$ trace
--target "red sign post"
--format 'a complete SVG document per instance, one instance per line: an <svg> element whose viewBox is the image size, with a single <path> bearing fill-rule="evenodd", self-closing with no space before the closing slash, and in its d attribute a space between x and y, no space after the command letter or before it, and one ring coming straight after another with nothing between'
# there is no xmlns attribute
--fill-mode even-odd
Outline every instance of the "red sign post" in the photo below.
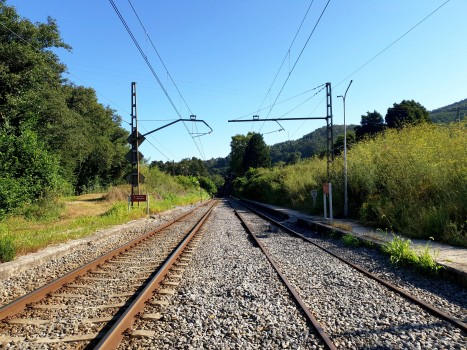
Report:
<svg viewBox="0 0 467 350"><path fill-rule="evenodd" d="M332 190L331 183L324 183L323 186L323 191L324 211L324 219L327 220L327 207L326 198L328 194L329 196L329 204L330 214L330 218L331 224L333 221L332 201Z"/></svg>
<svg viewBox="0 0 467 350"><path fill-rule="evenodd" d="M128 208L129 212L131 210L131 206L133 202L146 202L147 206L147 215L149 215L149 195L129 195L128 198Z"/></svg>
<svg viewBox="0 0 467 350"><path fill-rule="evenodd" d="M146 202L147 200L146 195L132 195L132 202Z"/></svg>

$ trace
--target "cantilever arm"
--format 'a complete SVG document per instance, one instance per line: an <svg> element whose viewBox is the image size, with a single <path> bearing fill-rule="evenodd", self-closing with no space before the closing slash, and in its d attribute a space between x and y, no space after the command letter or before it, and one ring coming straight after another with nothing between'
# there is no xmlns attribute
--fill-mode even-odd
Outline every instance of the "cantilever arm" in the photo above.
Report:
<svg viewBox="0 0 467 350"><path fill-rule="evenodd" d="M198 122L202 122L211 130L207 133L204 134L209 134L214 131L213 130L204 120L188 119L179 119L175 121L174 121L156 129L149 132L141 136L143 136L143 137L167 127L181 121Z"/></svg>

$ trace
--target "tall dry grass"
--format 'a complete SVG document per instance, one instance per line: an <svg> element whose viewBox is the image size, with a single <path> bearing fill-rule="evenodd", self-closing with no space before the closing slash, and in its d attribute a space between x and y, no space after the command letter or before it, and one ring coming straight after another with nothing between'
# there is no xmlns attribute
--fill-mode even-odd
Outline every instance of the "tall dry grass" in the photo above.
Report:
<svg viewBox="0 0 467 350"><path fill-rule="evenodd" d="M440 125L421 125L395 130L391 129L371 139L367 139L354 145L348 153L348 184L349 212L351 216L371 225L395 230L415 238L429 238L454 244L467 246L467 123ZM322 183L327 182L326 160L311 158L299 164L268 170L263 170L237 186L241 195L256 200L289 207L310 213L321 214L323 206ZM344 173L343 158L340 156L335 159L331 180L333 188L334 214L342 217L344 202ZM317 207L312 207L311 189L318 189Z"/></svg>

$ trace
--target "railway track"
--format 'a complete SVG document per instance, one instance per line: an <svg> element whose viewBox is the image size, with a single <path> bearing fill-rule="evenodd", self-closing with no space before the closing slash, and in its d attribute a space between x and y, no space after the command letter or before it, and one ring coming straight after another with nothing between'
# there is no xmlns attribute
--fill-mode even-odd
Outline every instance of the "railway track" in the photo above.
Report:
<svg viewBox="0 0 467 350"><path fill-rule="evenodd" d="M210 201L120 247L5 306L0 309L0 343L12 348L66 348L67 344L73 344L73 348L85 348L106 349L117 348L123 337L151 337L151 332L130 329L137 318L152 320L162 317L157 313L141 314L146 302L159 307L166 304L165 296L175 293L172 288L178 285L182 270L190 259L191 249L190 244L194 244L195 235L218 201Z"/></svg>
<svg viewBox="0 0 467 350"><path fill-rule="evenodd" d="M467 325L461 321L413 296L313 242L309 239L248 206L230 200L232 206L248 230L259 244L280 274L284 275L284 283L290 286L290 292L298 295L297 302L314 313L317 319L310 321L315 325L328 349L341 348L411 348L409 341L416 341L409 330L421 330L419 334L428 348L457 348L464 349L467 343ZM396 316L387 318L382 322L378 322L386 311L392 308ZM278 232L271 232L271 224L278 228ZM430 333L437 333L430 340ZM435 332L423 332L423 329L430 330ZM311 244L314 249L306 249ZM451 341L454 334L455 342Z"/></svg>
<svg viewBox="0 0 467 350"><path fill-rule="evenodd" d="M0 309L0 341L6 349L141 349L164 348L257 349L261 348L302 349L425 349L466 349L467 339L462 322L441 314L435 315L421 303L417 304L351 266L278 223L263 217L236 202L223 200L214 211L214 201L189 212L37 290Z"/></svg>

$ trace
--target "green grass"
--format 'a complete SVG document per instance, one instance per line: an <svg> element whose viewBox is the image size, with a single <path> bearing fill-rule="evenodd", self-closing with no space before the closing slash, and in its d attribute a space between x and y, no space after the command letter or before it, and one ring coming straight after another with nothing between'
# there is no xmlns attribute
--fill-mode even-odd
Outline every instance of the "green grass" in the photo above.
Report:
<svg viewBox="0 0 467 350"><path fill-rule="evenodd" d="M0 222L0 261L6 261L13 260L17 254L21 255L37 251L45 247L55 244L66 242L71 239L83 238L92 234L98 229L106 228L133 220L141 218L146 216L146 203L139 206L134 206L129 213L127 202L117 201L111 207L108 211L100 215L90 215L69 220L64 221L56 220L48 220L45 225L42 221L38 224L37 220L25 220L24 217L10 217ZM162 212L170 209L174 206L180 206L200 201L200 192L196 190L192 190L187 192L184 196L168 195L161 201L157 201L152 197L150 201L150 215ZM203 200L209 198L206 193L203 193Z"/></svg>
<svg viewBox="0 0 467 350"><path fill-rule="evenodd" d="M387 241L382 247L383 252L390 255L390 259L393 264L397 266L409 265L414 266L416 270L422 273L438 275L439 270L443 268L443 267L436 263L435 259L429 252L429 243L423 248L419 246L417 251L413 250L410 245L411 241L409 239L405 240L400 237L393 234L393 240ZM435 254L436 256L439 252Z"/></svg>
<svg viewBox="0 0 467 350"><path fill-rule="evenodd" d="M342 237L341 239L345 245L351 247L358 247L360 246L360 242L359 239L351 234L347 234L343 236Z"/></svg>

